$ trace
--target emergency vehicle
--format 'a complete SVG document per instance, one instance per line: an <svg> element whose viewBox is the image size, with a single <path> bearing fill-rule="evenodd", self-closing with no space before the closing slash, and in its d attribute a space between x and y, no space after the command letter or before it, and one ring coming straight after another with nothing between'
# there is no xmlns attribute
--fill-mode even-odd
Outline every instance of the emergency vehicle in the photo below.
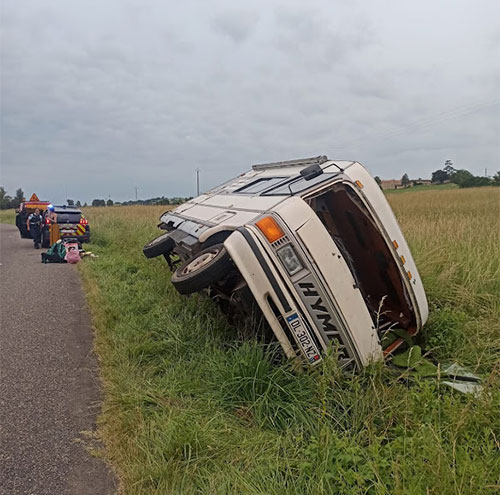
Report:
<svg viewBox="0 0 500 495"><path fill-rule="evenodd" d="M54 206L54 211L57 216L57 222L59 229L61 239L69 238L73 238L77 240L81 243L90 241L90 227L87 220L80 209L68 206ZM42 230L42 247L46 248L50 246L50 230L49 232L50 221L45 218L45 224Z"/></svg>
<svg viewBox="0 0 500 495"><path fill-rule="evenodd" d="M342 368L358 369L393 352L404 341L400 337L384 348L382 342L387 333L396 329L404 334L415 335L427 321L428 307L422 281L404 236L384 195L368 171L359 162L328 159L325 155L312 158L254 165L252 169L162 215L159 226L165 233L144 246L143 251L148 258L163 255L172 270L172 283L182 295L208 289L210 295L237 305L245 305L255 300L288 357L301 356L313 366L320 363L328 347L336 347Z"/></svg>
<svg viewBox="0 0 500 495"><path fill-rule="evenodd" d="M50 204L50 202L46 201L40 201L37 195L33 193L29 201L25 201L20 203L19 210L16 216L16 225L18 228L22 239L23 238L27 238L31 239L31 235L27 229L26 223L29 216L34 213L37 208L38 208L43 217L45 212Z"/></svg>

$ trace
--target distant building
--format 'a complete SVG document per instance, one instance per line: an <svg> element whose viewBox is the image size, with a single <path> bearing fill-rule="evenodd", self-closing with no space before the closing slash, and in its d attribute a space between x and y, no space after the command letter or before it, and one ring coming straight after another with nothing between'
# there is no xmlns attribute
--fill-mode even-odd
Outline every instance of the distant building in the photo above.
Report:
<svg viewBox="0 0 500 495"><path fill-rule="evenodd" d="M432 181L429 179L424 179L418 178L420 179L412 179L411 181L411 185L426 185L424 186L432 185Z"/></svg>
<svg viewBox="0 0 500 495"><path fill-rule="evenodd" d="M392 179L388 180L381 180L381 186L383 190L394 189L401 189L406 186L402 186L401 179ZM432 181L428 179L424 179L418 178L420 179L410 179L410 183L406 187L411 187L418 185L423 185L427 186L432 184Z"/></svg>
<svg viewBox="0 0 500 495"><path fill-rule="evenodd" d="M390 189L398 189L403 187L401 183L401 180L395 179L397 180L382 180L381 182L381 186L383 190Z"/></svg>

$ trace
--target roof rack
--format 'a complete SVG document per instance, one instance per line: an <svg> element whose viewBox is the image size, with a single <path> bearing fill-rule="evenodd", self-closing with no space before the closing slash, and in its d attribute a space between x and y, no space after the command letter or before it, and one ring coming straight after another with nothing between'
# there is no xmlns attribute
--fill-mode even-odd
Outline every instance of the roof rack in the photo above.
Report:
<svg viewBox="0 0 500 495"><path fill-rule="evenodd" d="M329 160L325 154L320 156L314 157L309 158L299 159L277 162L258 164L252 166L252 169L256 171L269 169L276 168L282 168L294 166L308 166L316 164L320 165Z"/></svg>

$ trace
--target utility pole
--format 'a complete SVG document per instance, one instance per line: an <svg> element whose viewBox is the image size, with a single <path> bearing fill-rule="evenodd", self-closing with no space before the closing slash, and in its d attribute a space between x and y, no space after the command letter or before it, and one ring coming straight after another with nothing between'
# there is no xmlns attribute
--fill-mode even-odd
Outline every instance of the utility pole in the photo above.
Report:
<svg viewBox="0 0 500 495"><path fill-rule="evenodd" d="M139 187L135 186L135 199L137 202L138 198L138 188Z"/></svg>
<svg viewBox="0 0 500 495"><path fill-rule="evenodd" d="M199 177L200 170L198 167L196 170L196 174L197 190L197 196L201 195L200 194Z"/></svg>

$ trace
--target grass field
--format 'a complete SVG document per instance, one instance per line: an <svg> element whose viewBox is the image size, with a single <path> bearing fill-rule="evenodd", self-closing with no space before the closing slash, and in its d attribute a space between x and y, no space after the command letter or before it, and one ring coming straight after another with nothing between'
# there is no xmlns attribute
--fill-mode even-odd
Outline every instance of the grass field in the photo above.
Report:
<svg viewBox="0 0 500 495"><path fill-rule="evenodd" d="M7 210L0 210L0 223L6 223L15 224L15 210L13 209L9 209Z"/></svg>
<svg viewBox="0 0 500 495"><path fill-rule="evenodd" d="M117 470L123 493L132 494L477 494L498 493L500 473L499 365L500 343L500 311L499 188L410 191L388 196L416 259L430 302L430 319L421 338L424 346L442 362L455 360L478 372L484 379L484 392L478 397L462 395L440 385L436 380L400 381L383 365L376 365L354 377L340 374L333 359L327 359L319 373L295 373L273 346L265 346L249 332L231 327L208 299L201 295L182 297L171 287L168 268L162 259L146 260L140 252L143 244L158 234L155 225L164 207L122 207L86 209L93 235L92 250L100 256L94 261L87 259L79 265L92 311L105 394L103 411L99 421L99 434L106 446L104 454Z"/></svg>
<svg viewBox="0 0 500 495"><path fill-rule="evenodd" d="M458 189L457 185L453 183L447 183L445 184L441 184L423 185L413 186L409 188L394 189L390 189L384 190L385 193L390 195L395 193L396 194L411 192L419 192L440 191L450 189Z"/></svg>

